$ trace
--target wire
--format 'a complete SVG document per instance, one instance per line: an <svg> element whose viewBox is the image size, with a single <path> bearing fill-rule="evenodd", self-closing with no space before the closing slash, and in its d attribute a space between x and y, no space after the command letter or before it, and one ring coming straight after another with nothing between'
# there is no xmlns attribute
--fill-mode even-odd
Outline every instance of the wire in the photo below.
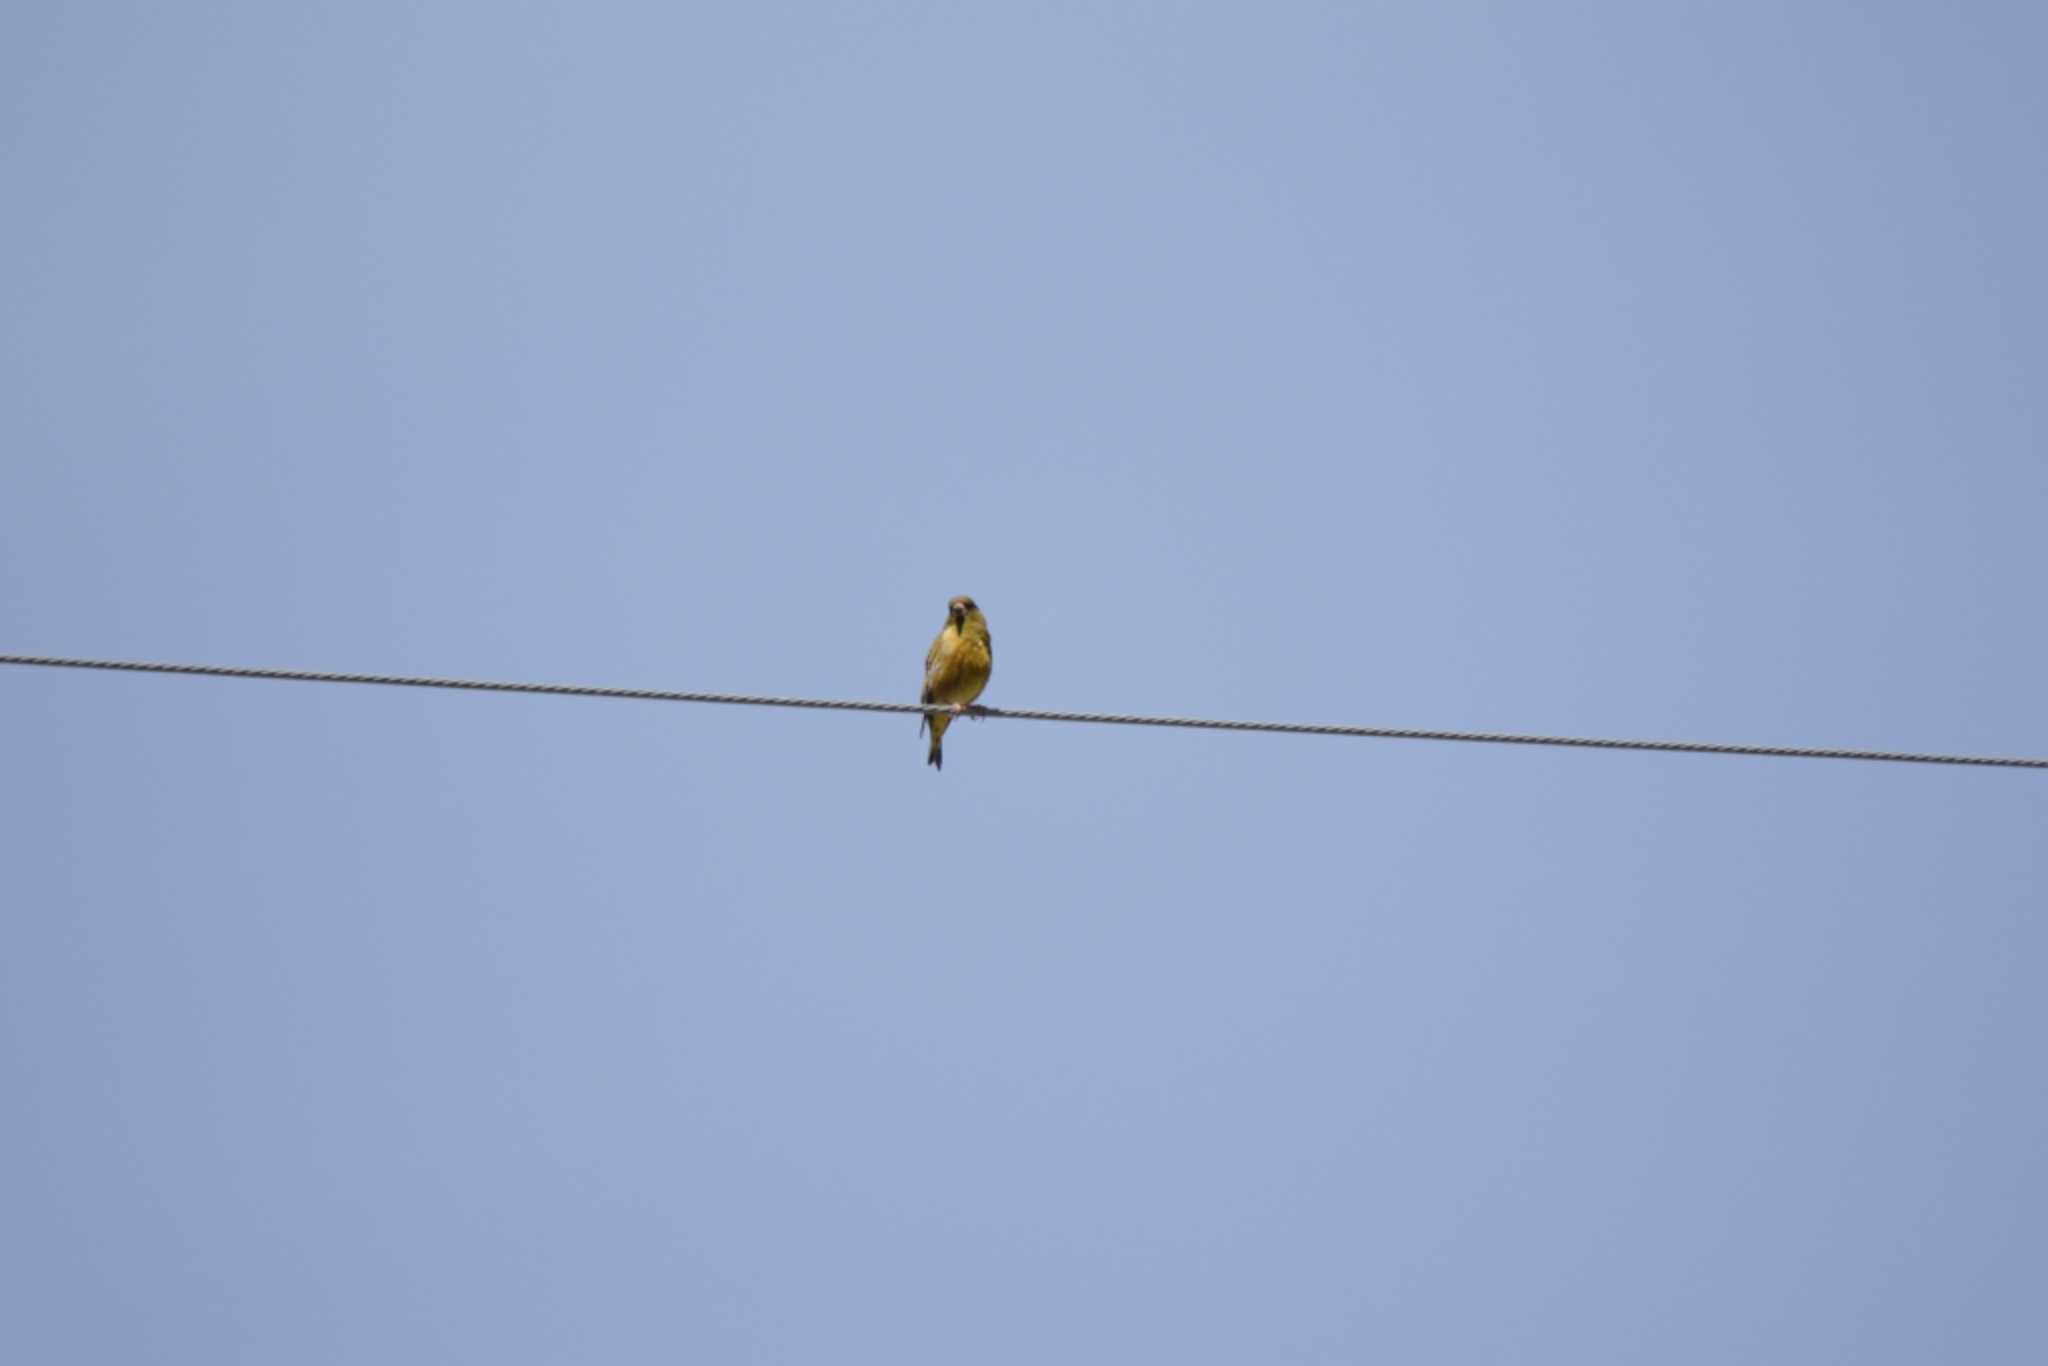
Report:
<svg viewBox="0 0 2048 1366"><path fill-rule="evenodd" d="M1384 739L1396 739L1782 758L1823 759L2048 770L2048 759L1695 742L1613 739L1278 722L1214 720L976 707L972 714L1004 719ZM544 695L889 713L944 713L947 706L909 703L828 700L578 685L466 680L424 677L0 654L0 664L57 668Z"/></svg>

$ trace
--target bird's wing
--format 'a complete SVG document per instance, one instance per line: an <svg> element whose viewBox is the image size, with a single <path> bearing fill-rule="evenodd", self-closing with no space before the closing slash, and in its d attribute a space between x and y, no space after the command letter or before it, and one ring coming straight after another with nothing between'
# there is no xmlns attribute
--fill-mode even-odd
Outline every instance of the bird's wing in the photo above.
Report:
<svg viewBox="0 0 2048 1366"><path fill-rule="evenodd" d="M948 637L947 630L942 629L929 648L925 663L924 683L925 701L930 701L934 681L944 668L952 652L947 649Z"/></svg>
<svg viewBox="0 0 2048 1366"><path fill-rule="evenodd" d="M931 645L926 656L923 686L920 700L922 705L931 705L934 701L934 681L942 666L947 636L947 629L942 629ZM928 714L920 714L920 736L924 732L931 719Z"/></svg>

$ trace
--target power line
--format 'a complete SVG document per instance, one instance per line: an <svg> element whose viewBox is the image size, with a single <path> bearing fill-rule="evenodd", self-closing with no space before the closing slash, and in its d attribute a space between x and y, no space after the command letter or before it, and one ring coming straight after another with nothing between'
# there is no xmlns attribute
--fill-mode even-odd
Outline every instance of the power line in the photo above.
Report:
<svg viewBox="0 0 2048 1366"><path fill-rule="evenodd" d="M1380 739L1397 739L1783 758L1824 759L2048 770L2048 759L1673 741L1614 739L1279 722L1217 720L976 707L975 714L1017 720L1160 727ZM0 664L56 668L545 695L887 713L941 713L948 707L910 703L828 700L579 685L467 680L425 677L0 654Z"/></svg>

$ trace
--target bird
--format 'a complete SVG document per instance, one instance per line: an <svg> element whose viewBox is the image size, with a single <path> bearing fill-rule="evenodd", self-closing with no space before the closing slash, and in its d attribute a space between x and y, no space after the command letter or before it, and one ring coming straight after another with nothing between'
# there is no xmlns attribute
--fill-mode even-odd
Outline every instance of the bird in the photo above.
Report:
<svg viewBox="0 0 2048 1366"><path fill-rule="evenodd" d="M926 713L921 721L920 734L928 725L931 735L927 763L939 771L943 766L941 740L953 717L966 713L987 684L992 671L992 637L984 615L971 597L959 596L949 601L947 620L927 653L922 694L922 704L950 704L951 713Z"/></svg>

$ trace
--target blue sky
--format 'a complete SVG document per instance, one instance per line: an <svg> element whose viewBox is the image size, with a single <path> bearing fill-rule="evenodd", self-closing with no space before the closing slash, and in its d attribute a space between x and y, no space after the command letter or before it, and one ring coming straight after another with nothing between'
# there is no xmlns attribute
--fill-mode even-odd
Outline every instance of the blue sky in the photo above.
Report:
<svg viewBox="0 0 2048 1366"><path fill-rule="evenodd" d="M973 593L1000 641L992 705L2048 756L2039 594L2048 566L2047 18L2031 5L784 6L31 5L0 21L0 651L909 701L948 597ZM2044 781L2040 774L983 723L956 727L935 776L908 717L800 713L0 669L7 910L0 917L0 1356L12 1361L2040 1361L2048 1353Z"/></svg>

